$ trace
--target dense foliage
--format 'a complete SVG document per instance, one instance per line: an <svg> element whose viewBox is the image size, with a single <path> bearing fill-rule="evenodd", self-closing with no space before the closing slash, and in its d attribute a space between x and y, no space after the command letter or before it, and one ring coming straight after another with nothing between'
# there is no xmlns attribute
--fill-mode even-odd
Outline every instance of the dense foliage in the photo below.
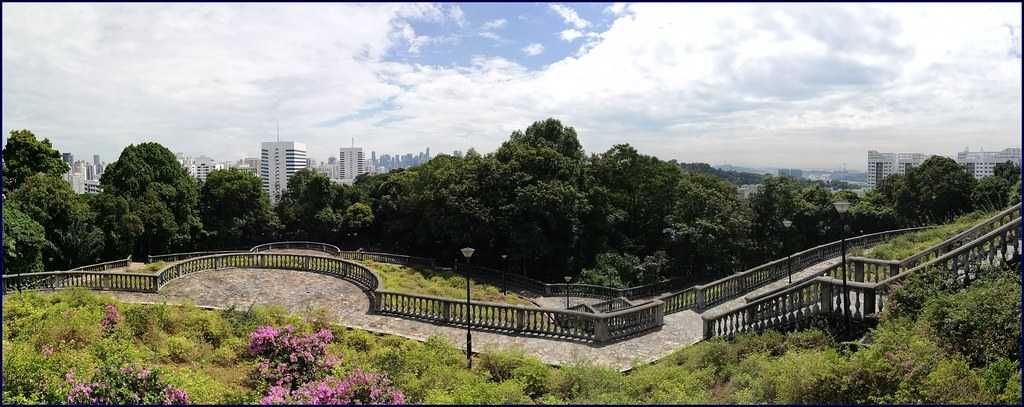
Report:
<svg viewBox="0 0 1024 407"><path fill-rule="evenodd" d="M2 152L3 158L3 165L4 191L11 191L21 186L21 183L34 174L40 173L55 177L60 177L70 169L68 163L64 162L59 152L53 149L49 139L37 140L34 134L28 130L11 130L7 142Z"/></svg>
<svg viewBox="0 0 1024 407"><path fill-rule="evenodd" d="M43 265L48 271L100 261L168 252L242 248L271 240L320 240L349 249L361 248L433 257L447 265L462 260L457 250L468 245L478 249L472 261L496 269L508 268L537 279L558 283L564 278L622 287L676 277L698 284L841 237L903 227L942 222L975 209L1001 208L1019 201L1019 166L999 165L995 175L977 182L953 161L936 156L904 175L889 177L863 197L822 184L788 178L720 171L704 164L682 164L644 155L625 143L598 154L585 154L577 130L549 118L512 133L494 153L482 155L471 150L463 157L440 155L424 165L373 176L360 176L352 186L340 185L309 169L294 174L278 206L272 208L258 178L235 170L213 171L202 186L189 177L170 151L154 142L128 146L102 175L103 194L77 196L57 177L64 169L58 152L26 131L14 132L4 152L7 165L15 165L16 189L5 192L17 208L44 228ZM740 199L733 183L763 185L748 199ZM849 213L840 217L831 204L843 198L854 203Z"/></svg>

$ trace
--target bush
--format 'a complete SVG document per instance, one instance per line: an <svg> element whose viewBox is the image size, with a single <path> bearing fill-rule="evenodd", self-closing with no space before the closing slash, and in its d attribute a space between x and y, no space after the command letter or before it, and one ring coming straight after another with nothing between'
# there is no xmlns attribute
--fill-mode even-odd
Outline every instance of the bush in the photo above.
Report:
<svg viewBox="0 0 1024 407"><path fill-rule="evenodd" d="M576 403L586 403L596 400L602 393L613 393L621 391L622 382L620 373L607 367L597 366L585 361L577 361L558 369L554 375L552 386L554 394L563 399Z"/></svg>
<svg viewBox="0 0 1024 407"><path fill-rule="evenodd" d="M960 353L967 357L971 365L978 366L1004 358L1018 361L1020 357L1021 321L1020 306L1021 286L1011 278L1000 278L995 280L980 281L968 290L947 296L940 296L928 302L921 315L920 322L930 328L939 344L947 351Z"/></svg>
<svg viewBox="0 0 1024 407"><path fill-rule="evenodd" d="M934 370L927 375L922 386L922 394L925 400L932 403L975 404L985 402L980 393L980 384L966 362L962 360L941 360Z"/></svg>
<svg viewBox="0 0 1024 407"><path fill-rule="evenodd" d="M711 389L714 382L714 375L712 369L701 369L693 371L679 366L646 366L624 377L625 384L623 393L627 398L636 402L664 404L697 403L709 403L711 399Z"/></svg>
<svg viewBox="0 0 1024 407"><path fill-rule="evenodd" d="M166 355L169 360L180 363L189 361L198 360L199 352L198 346L191 340L187 337L180 335L168 337L166 342L167 348Z"/></svg>
<svg viewBox="0 0 1024 407"><path fill-rule="evenodd" d="M188 393L164 383L160 370L154 370L132 366L119 367L106 366L99 369L93 376L92 380L87 382L78 380L73 370L65 376L71 388L68 393L66 402L77 404L189 404Z"/></svg>

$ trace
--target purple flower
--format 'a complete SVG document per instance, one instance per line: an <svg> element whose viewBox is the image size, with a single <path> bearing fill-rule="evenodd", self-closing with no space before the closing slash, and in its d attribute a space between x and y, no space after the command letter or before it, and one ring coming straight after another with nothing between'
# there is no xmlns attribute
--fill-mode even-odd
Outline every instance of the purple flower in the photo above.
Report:
<svg viewBox="0 0 1024 407"><path fill-rule="evenodd" d="M117 307L112 304L108 304L106 307L105 317L101 322L104 332L108 333L112 332L123 319L122 315L117 308Z"/></svg>

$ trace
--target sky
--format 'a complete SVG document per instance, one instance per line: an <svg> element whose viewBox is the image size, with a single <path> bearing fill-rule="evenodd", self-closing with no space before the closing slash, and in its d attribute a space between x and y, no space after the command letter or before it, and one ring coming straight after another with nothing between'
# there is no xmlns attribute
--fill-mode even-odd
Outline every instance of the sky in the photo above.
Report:
<svg viewBox="0 0 1024 407"><path fill-rule="evenodd" d="M323 161L351 143L378 154L474 149L491 153L514 131L551 116L575 128L586 151L597 154L623 142L663 159L763 167L835 168L864 169L868 150L954 155L966 148L996 150L1021 145L1021 4L692 4L624 3L408 4L3 4L2 19L2 130L26 129L52 141L57 149L90 160L93 153L110 162L129 144L154 141L187 155L205 155L224 161L259 155L259 142L276 140L278 122L282 141L305 142L310 156Z"/></svg>

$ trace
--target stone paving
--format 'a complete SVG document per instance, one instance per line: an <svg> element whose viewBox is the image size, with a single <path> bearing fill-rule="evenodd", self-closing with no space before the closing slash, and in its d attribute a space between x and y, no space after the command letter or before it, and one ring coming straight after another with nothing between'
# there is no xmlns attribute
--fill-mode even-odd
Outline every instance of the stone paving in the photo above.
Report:
<svg viewBox="0 0 1024 407"><path fill-rule="evenodd" d="M278 270L246 269L224 269L194 273L170 282L162 288L160 294L117 292L110 293L124 302L173 304L191 301L197 305L221 308L233 306L243 309L255 304L275 304L299 314L315 308L323 308L340 323L351 327L423 340L432 335L443 336L456 346L465 349L466 329L389 316L368 314L369 302L367 295L354 285L341 279L314 273ZM702 336L702 322L700 314L689 310L666 315L660 329L626 340L604 345L597 345L565 340L479 331L473 330L474 351L518 347L550 364L560 365L585 360L622 370L657 360L680 348L700 341ZM744 304L745 300L741 297L704 311L712 315L734 309ZM793 275L794 281L837 263L837 258L814 265ZM538 297L533 300L540 304L564 308L564 297ZM788 281L784 278L747 294L758 294L786 285ZM599 300L570 298L571 306L583 301L594 302Z"/></svg>

